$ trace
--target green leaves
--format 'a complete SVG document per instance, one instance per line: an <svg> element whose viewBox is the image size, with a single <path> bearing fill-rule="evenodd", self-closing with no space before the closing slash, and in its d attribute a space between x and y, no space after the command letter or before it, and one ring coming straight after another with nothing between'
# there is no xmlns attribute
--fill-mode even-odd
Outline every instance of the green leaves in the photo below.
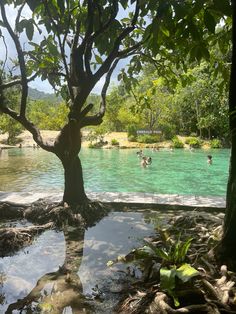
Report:
<svg viewBox="0 0 236 314"><path fill-rule="evenodd" d="M207 10L205 10L204 13L204 21L206 28L210 31L208 32L215 33L216 21L213 15Z"/></svg>
<svg viewBox="0 0 236 314"><path fill-rule="evenodd" d="M34 23L33 19L28 19L30 20L24 19L20 21L16 26L16 30L21 33L22 33L24 29L26 32L26 34L29 40L31 41L33 37L34 31Z"/></svg>
<svg viewBox="0 0 236 314"><path fill-rule="evenodd" d="M176 270L176 276L184 283L188 281L192 278L199 275L199 272L194 268L190 265L186 263L182 265Z"/></svg>
<svg viewBox="0 0 236 314"><path fill-rule="evenodd" d="M102 58L98 55L95 55L95 59L98 64L102 64L103 62Z"/></svg>
<svg viewBox="0 0 236 314"><path fill-rule="evenodd" d="M209 60L210 56L210 54L204 42L194 45L190 51L190 61L198 60L196 61L200 62L202 58L206 58L204 59Z"/></svg>
<svg viewBox="0 0 236 314"><path fill-rule="evenodd" d="M228 0L213 0L213 9L214 9L224 15L228 16L232 16L232 9L230 3L230 1Z"/></svg>
<svg viewBox="0 0 236 314"><path fill-rule="evenodd" d="M48 41L48 49L50 54L54 56L58 55L58 52L57 47L52 41Z"/></svg>
<svg viewBox="0 0 236 314"><path fill-rule="evenodd" d="M175 268L169 269L165 268L161 268L160 271L160 279L161 289L168 291L174 290L175 288L175 282L176 270Z"/></svg>
<svg viewBox="0 0 236 314"><path fill-rule="evenodd" d="M165 291L171 296L172 296L176 307L180 305L178 298L177 299L175 291L176 287L176 278L178 278L184 283L199 275L199 272L189 264L184 264L177 268L174 266L169 269L167 268L162 267L160 270L160 283L161 289Z"/></svg>
<svg viewBox="0 0 236 314"><path fill-rule="evenodd" d="M26 34L29 40L32 40L34 32L34 27L33 23L29 22L28 22L26 26Z"/></svg>

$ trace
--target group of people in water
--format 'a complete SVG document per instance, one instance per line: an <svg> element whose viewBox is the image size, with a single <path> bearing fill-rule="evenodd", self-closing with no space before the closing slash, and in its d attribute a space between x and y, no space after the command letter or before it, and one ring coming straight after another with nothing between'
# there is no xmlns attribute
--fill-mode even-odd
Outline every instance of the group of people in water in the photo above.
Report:
<svg viewBox="0 0 236 314"><path fill-rule="evenodd" d="M146 166L147 168L147 166L152 164L152 159L153 158L149 157L143 155L143 151L141 150L136 153L137 155L141 160L140 165L145 168Z"/></svg>
<svg viewBox="0 0 236 314"><path fill-rule="evenodd" d="M136 153L137 155L140 159L141 160L140 165L145 168L150 165L152 164L152 158L150 157L144 156L142 149L141 149L137 152ZM213 162L212 155L207 155L207 163L210 165L212 165Z"/></svg>

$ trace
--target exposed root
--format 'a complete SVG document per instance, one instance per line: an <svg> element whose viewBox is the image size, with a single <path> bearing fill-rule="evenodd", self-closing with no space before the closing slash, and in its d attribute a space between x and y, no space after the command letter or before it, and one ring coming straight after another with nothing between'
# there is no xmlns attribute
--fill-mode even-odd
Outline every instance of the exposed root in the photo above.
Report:
<svg viewBox="0 0 236 314"><path fill-rule="evenodd" d="M223 215L215 213L215 215L203 212L182 212L181 215L177 216L171 218L166 229L158 230L157 238L152 241L159 247L165 246L165 240L161 236L168 233L175 244L179 236L183 242L189 238L193 238L192 244L189 250L188 258L188 262L198 269L200 273L199 277L189 283L187 291L186 284L182 286L176 283L177 288L175 292L180 302L180 306L176 307L172 299L165 291L161 291L158 276L154 284L150 285L150 281L154 281L150 276L148 283L143 275L143 281L139 280L135 286L136 292L128 295L118 306L117 313L130 313L134 314L149 313L158 313L162 314L171 313L194 313L198 314L203 313L217 314L222 313L236 313L236 287L235 289L236 275L232 272L228 271L226 265L219 266L213 255L209 256L209 251L214 247L221 236L222 228ZM140 290L142 290L142 294L139 294Z"/></svg>
<svg viewBox="0 0 236 314"><path fill-rule="evenodd" d="M54 223L49 223L39 226L33 226L22 228L4 228L0 229L0 257L2 257L7 256L12 254L21 248L31 244L34 239L34 237L38 235L42 232L52 227Z"/></svg>
<svg viewBox="0 0 236 314"><path fill-rule="evenodd" d="M79 226L87 228L94 225L105 216L111 210L106 206L99 202L93 202L87 199L83 204L75 206L70 206L66 203L52 203L48 204L47 200L39 200L39 201L32 203L32 205L25 210L24 215L25 218L32 222L41 223L46 223L50 221L54 222L55 226L59 227L63 227L64 225Z"/></svg>
<svg viewBox="0 0 236 314"><path fill-rule="evenodd" d="M81 205L79 205L72 209L74 213L79 213L83 218L85 222L86 226L86 227L90 227L94 225L104 217L106 216L111 209L109 206L97 201L92 201L88 199Z"/></svg>
<svg viewBox="0 0 236 314"><path fill-rule="evenodd" d="M44 200L39 200L39 201L32 203L32 205L25 210L24 217L28 220L35 223L43 224L49 222L53 222L55 226L60 228L66 225L77 226L85 227L85 224L84 220L79 213L74 213L71 207L56 203L52 203L48 204L48 202Z"/></svg>
<svg viewBox="0 0 236 314"><path fill-rule="evenodd" d="M26 206L22 205L18 205L9 203L7 202L3 202L5 203L0 203L0 219L16 219L23 218L24 212L24 211L26 208Z"/></svg>

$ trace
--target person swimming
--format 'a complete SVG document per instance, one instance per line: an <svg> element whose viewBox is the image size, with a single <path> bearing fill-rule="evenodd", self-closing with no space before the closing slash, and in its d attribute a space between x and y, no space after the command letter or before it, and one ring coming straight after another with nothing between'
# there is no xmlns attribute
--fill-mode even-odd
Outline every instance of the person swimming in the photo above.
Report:
<svg viewBox="0 0 236 314"><path fill-rule="evenodd" d="M147 157L146 159L147 165L151 165L152 163L152 158L151 157Z"/></svg>
<svg viewBox="0 0 236 314"><path fill-rule="evenodd" d="M212 159L212 155L208 155L207 158L208 158L207 161L208 164L211 165L213 161Z"/></svg>
<svg viewBox="0 0 236 314"><path fill-rule="evenodd" d="M136 153L138 157L143 157L143 151L141 149L137 152Z"/></svg>
<svg viewBox="0 0 236 314"><path fill-rule="evenodd" d="M141 161L141 165L142 167L146 168L148 164L147 161L147 157L143 156L145 157L142 157Z"/></svg>

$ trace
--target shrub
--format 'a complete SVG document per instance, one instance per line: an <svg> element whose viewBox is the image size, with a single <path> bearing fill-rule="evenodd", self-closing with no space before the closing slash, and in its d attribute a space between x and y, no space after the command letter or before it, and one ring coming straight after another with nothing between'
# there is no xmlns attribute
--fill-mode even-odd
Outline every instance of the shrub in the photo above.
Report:
<svg viewBox="0 0 236 314"><path fill-rule="evenodd" d="M185 143L189 145L190 147L199 148L201 146L201 142L198 138L194 137L188 137L185 141Z"/></svg>
<svg viewBox="0 0 236 314"><path fill-rule="evenodd" d="M112 139L111 141L111 145L114 146L118 146L119 144L119 143L116 139Z"/></svg>
<svg viewBox="0 0 236 314"><path fill-rule="evenodd" d="M100 142L94 143L90 142L88 145L88 148L100 148L104 145Z"/></svg>
<svg viewBox="0 0 236 314"><path fill-rule="evenodd" d="M142 143L146 143L146 144L159 142L160 140L160 136L157 135L153 135L146 134L142 135L139 135L137 138L137 142Z"/></svg>
<svg viewBox="0 0 236 314"><path fill-rule="evenodd" d="M128 141L131 142L137 142L137 136L131 135L129 136L128 137Z"/></svg>
<svg viewBox="0 0 236 314"><path fill-rule="evenodd" d="M176 130L171 124L167 123L165 125L161 125L160 128L160 129L162 132L162 136L165 140L169 140L173 138L173 137L176 133Z"/></svg>
<svg viewBox="0 0 236 314"><path fill-rule="evenodd" d="M212 141L211 139L210 146L212 148L221 148L222 146L221 140L217 139L213 139Z"/></svg>
<svg viewBox="0 0 236 314"><path fill-rule="evenodd" d="M175 148L183 148L184 147L184 143L176 136L172 138L172 144L173 142L172 146Z"/></svg>
<svg viewBox="0 0 236 314"><path fill-rule="evenodd" d="M135 138L136 140L137 136L137 128L136 126L132 124L133 125L128 125L127 132L128 138L133 137L133 139Z"/></svg>

